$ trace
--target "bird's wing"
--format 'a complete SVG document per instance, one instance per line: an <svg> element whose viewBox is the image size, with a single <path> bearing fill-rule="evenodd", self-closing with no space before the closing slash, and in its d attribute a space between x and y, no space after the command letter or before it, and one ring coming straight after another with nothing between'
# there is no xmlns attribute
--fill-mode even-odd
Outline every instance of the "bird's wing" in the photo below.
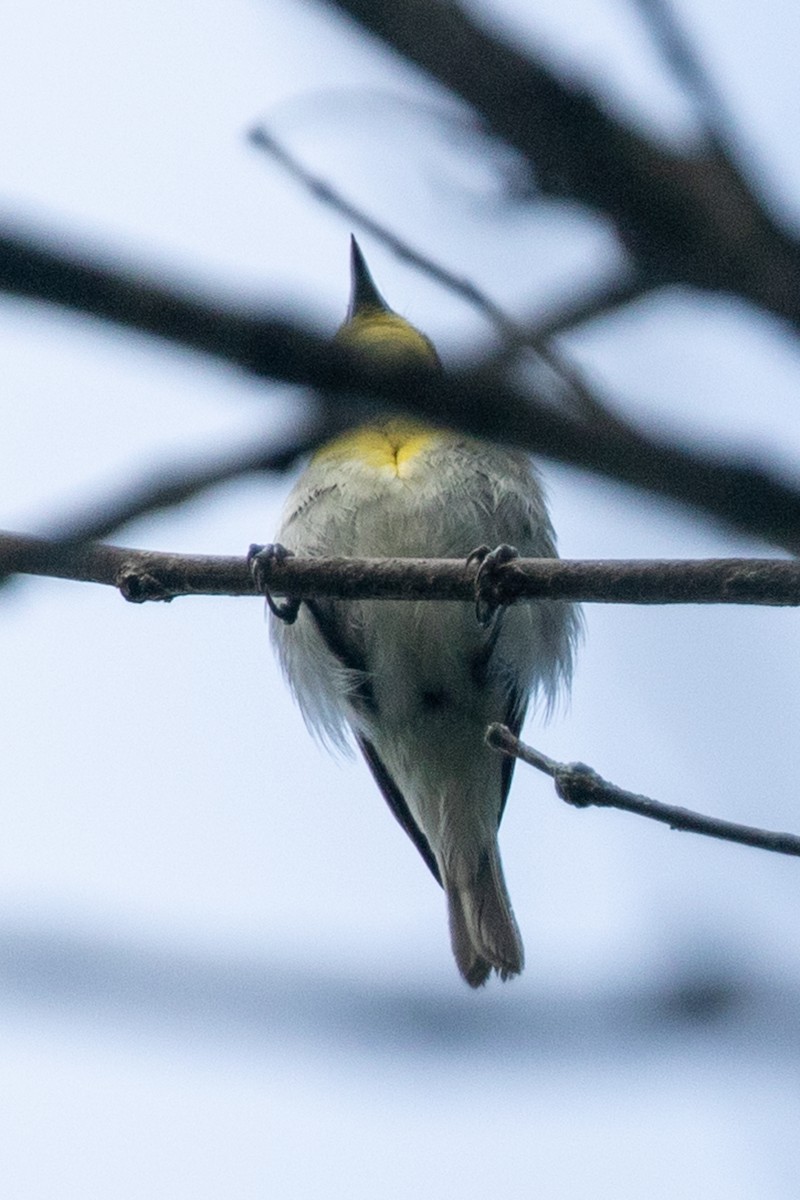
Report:
<svg viewBox="0 0 800 1200"><path fill-rule="evenodd" d="M306 600L305 604L313 619L322 639L331 655L345 668L352 673L350 700L355 708L374 715L375 702L372 682L361 641L340 615L341 602L315 598Z"/></svg>
<svg viewBox="0 0 800 1200"><path fill-rule="evenodd" d="M527 701L524 695L511 690L509 697L505 723L515 737L519 737L527 709ZM503 755L501 782L501 803L498 818L498 826L503 815L517 760L512 755Z"/></svg>
<svg viewBox="0 0 800 1200"><path fill-rule="evenodd" d="M374 712L374 697L371 678L367 669L363 649L356 638L349 633L346 623L337 619L335 602L312 599L306 604L329 651L344 667L354 673L353 677L357 682L351 695L351 703L367 712ZM378 755L373 744L361 733L355 738L375 780L395 817L414 843L437 881L441 883L439 869L427 838L416 823L400 790Z"/></svg>
<svg viewBox="0 0 800 1200"><path fill-rule="evenodd" d="M470 667L473 682L478 686L488 686L490 670L500 631L503 613L498 612L485 640L473 656ZM504 718L504 723L515 736L519 736L526 712L528 703L526 693L512 686L508 690ZM516 760L511 756L504 756L501 771L501 798L498 819L498 826L502 817L514 772Z"/></svg>
<svg viewBox="0 0 800 1200"><path fill-rule="evenodd" d="M358 681L351 696L351 703L367 712L374 712L374 694L362 647L357 637L352 636L345 622L337 619L336 602L314 599L305 601L322 638L331 654L346 668L352 671ZM379 756L372 742L363 734L356 734L356 741L379 788L395 817L417 848L437 882L442 882L435 856L425 835L416 822L400 789ZM513 689L509 692L504 721L516 736L520 732L526 709L525 696ZM501 770L501 798L498 823L503 813L515 766L515 759L505 755ZM478 679L487 671L496 640L492 635L472 664L473 678Z"/></svg>
<svg viewBox="0 0 800 1200"><path fill-rule="evenodd" d="M414 843L437 881L441 884L441 878L437 862L426 837L415 821L407 804L400 790L378 755L373 744L364 735L357 735L357 742L376 782L396 819Z"/></svg>
<svg viewBox="0 0 800 1200"><path fill-rule="evenodd" d="M437 863L426 836L415 821L402 793L379 756L373 744L363 735L357 735L357 743L378 786L396 819L414 843L437 881L442 883ZM515 736L519 736L524 719L527 705L524 695L510 692L504 722ZM498 826L502 818L513 776L516 760L511 756L504 756L501 768L501 799L498 817Z"/></svg>

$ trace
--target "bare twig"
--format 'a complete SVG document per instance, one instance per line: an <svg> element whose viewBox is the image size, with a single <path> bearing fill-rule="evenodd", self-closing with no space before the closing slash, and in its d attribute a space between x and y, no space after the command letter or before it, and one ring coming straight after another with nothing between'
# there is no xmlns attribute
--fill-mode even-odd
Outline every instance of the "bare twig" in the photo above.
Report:
<svg viewBox="0 0 800 1200"><path fill-rule="evenodd" d="M566 764L557 762L521 742L504 725L494 724L487 729L487 741L489 745L507 755L521 760L552 777L559 797L575 807L601 806L617 808L667 824L673 829L692 832L757 848L794 856L800 855L800 836L765 830L707 816L681 807L669 805L621 789L603 779L591 768L581 763Z"/></svg>
<svg viewBox="0 0 800 1200"><path fill-rule="evenodd" d="M140 550L100 543L66 544L32 536L0 532L0 570L9 573L27 574L108 585L118 588L126 599L137 602L148 600L169 600L182 595L257 595L247 561L244 557L199 556Z"/></svg>
<svg viewBox="0 0 800 1200"><path fill-rule="evenodd" d="M249 139L254 146L268 154L317 199L369 233L399 259L413 266L464 300L485 316L506 339L521 344L525 341L525 331L484 292L468 278L456 274L417 249L395 232L349 200L328 181L308 170L264 126L250 130Z"/></svg>
<svg viewBox="0 0 800 1200"><path fill-rule="evenodd" d="M516 348L531 350L549 369L565 389L578 414L594 421L622 423L621 419L612 413L583 377L576 365L538 333L538 329L526 328L511 317L472 281L451 271L414 247L387 226L347 199L332 184L309 171L267 130L261 127L251 131L250 140L253 145L266 152L318 199L368 232L397 256L463 299L490 321L505 341Z"/></svg>
<svg viewBox="0 0 800 1200"><path fill-rule="evenodd" d="M627 274L622 277L590 287L586 291L567 297L562 301L554 303L541 316L531 321L529 327L531 337L540 340L548 339L575 329L599 318L615 312L652 291L652 285L635 274Z"/></svg>
<svg viewBox="0 0 800 1200"><path fill-rule="evenodd" d="M289 438L283 446L259 444L233 451L223 456L184 466L177 465L144 477L130 484L115 496L106 497L83 514L72 514L68 522L50 530L49 535L53 540L73 544L99 540L133 520L160 510L177 506L195 497L201 492L247 474L262 472L282 472L291 468L297 460L332 434L330 423L320 423L312 427L306 435Z"/></svg>
<svg viewBox="0 0 800 1200"><path fill-rule="evenodd" d="M648 604L711 603L800 606L800 563L791 560L575 561L552 559L517 559L500 572L490 602L504 604L527 599L556 599L589 602ZM171 599L181 595L257 595L246 559L153 552L102 544L69 545L20 534L0 533L0 570L104 584L120 588L127 599L139 601ZM264 581L274 593L302 598L316 596L411 600L474 600L477 563L458 559L395 559L287 558L263 566Z"/></svg>

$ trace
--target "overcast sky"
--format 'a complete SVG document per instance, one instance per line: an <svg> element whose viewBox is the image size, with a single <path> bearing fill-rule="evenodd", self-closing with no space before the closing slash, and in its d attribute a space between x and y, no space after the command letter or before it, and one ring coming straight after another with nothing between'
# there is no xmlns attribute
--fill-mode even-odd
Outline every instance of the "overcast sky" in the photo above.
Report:
<svg viewBox="0 0 800 1200"><path fill-rule="evenodd" d="M620 814L566 810L542 778L519 770L500 839L529 964L522 980L469 994L452 966L442 897L359 762L331 760L308 736L273 663L260 602L202 598L128 606L110 588L23 580L0 600L2 814L0 829L0 1172L13 1199L66 1198L447 1197L670 1198L683 1194L742 1200L795 1197L800 963L795 862L672 832ZM258 303L333 332L347 307L349 223L316 203L245 141L247 129L262 121L303 160L405 236L481 286L521 319L620 265L609 227L577 210L503 198L520 165L471 130L460 107L323 6L298 0L26 1L6 20L0 46L0 212L66 247L238 303ZM526 736L554 758L583 759L624 787L748 823L798 831L798 615L791 610L594 608L590 610L570 709ZM34 531L157 467L235 445L303 418L303 395L246 379L216 363L37 305L1 300L0 527ZM800 351L781 326L732 301L668 293L571 336L565 344L598 384L640 419L795 473L800 453ZM796 64L800 11L789 3L683 2L682 15L729 104L761 186L788 222L800 216L800 121ZM476 6L600 90L608 103L666 139L689 137L694 119L635 14L622 0L523 1ZM543 464L562 553L568 557L680 557L768 553L697 518L573 472ZM245 481L119 533L123 544L231 555L272 537L290 480ZM361 236L378 285L391 304L432 336L447 362L487 344L491 333L474 313Z"/></svg>

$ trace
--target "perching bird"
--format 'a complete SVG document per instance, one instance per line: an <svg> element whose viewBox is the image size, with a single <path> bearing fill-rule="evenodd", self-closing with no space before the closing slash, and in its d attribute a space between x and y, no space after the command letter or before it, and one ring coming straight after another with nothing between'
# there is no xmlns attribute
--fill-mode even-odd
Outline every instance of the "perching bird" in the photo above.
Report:
<svg viewBox="0 0 800 1200"><path fill-rule="evenodd" d="M551 702L570 677L578 620L574 608L563 602L521 603L497 611L483 624L473 603L315 599L273 610L271 628L279 659L309 727L325 741L341 746L352 733L386 801L446 893L452 949L462 977L474 988L484 983L493 969L505 980L522 972L525 955L503 877L497 835L515 763L486 746L483 736L490 722L502 722L518 733L531 697ZM525 557L555 557L554 537L539 480L526 455L403 417L387 417L348 431L317 451L289 497L273 554L284 549L303 556L467 558L478 546L512 544ZM346 320L336 336L340 343L386 362L418 363L442 370L432 342L384 303L354 238L351 257L352 291Z"/></svg>

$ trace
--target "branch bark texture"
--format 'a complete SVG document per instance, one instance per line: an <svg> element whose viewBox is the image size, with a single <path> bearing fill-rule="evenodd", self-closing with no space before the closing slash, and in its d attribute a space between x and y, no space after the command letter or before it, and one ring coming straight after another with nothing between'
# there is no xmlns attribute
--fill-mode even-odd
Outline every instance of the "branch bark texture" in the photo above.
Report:
<svg viewBox="0 0 800 1200"><path fill-rule="evenodd" d="M488 745L553 777L558 797L578 808L593 806L616 808L667 824L671 829L686 831L788 855L800 856L800 836L748 826L708 816L682 807L665 804L641 795L628 792L605 780L591 768L582 763L560 764L521 742L505 725L493 724L487 731Z"/></svg>
<svg viewBox="0 0 800 1200"><path fill-rule="evenodd" d="M584 602L640 604L746 604L800 607L800 561L779 559L736 559L657 561L516 559L498 572L489 601L500 605L527 599L563 599ZM172 554L101 544L69 545L25 535L0 533L0 570L115 586L131 601L165 600L184 595L258 595L246 558ZM290 558L263 566L266 583L277 594L305 598L315 597L474 601L477 564L457 559L384 559Z"/></svg>

